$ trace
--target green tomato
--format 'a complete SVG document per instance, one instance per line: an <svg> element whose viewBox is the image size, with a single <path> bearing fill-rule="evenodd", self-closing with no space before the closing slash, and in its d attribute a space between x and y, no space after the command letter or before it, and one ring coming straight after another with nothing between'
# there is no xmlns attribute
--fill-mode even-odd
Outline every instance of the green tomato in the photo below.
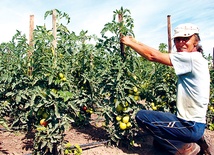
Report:
<svg viewBox="0 0 214 155"><path fill-rule="evenodd" d="M59 73L59 76L61 79L65 77L64 76L63 73Z"/></svg>

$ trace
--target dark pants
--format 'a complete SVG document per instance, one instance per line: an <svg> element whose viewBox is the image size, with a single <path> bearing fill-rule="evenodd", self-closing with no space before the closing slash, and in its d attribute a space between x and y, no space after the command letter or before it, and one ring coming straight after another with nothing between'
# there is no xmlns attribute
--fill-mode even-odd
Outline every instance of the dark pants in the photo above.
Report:
<svg viewBox="0 0 214 155"><path fill-rule="evenodd" d="M177 116L171 113L167 112L154 111L144 110L140 110L136 115L136 120L138 124L141 128L145 129L151 133L156 141L167 151L172 154L173 154L177 153L179 149L183 147L184 145L189 143L196 142L203 136L206 124L202 123L198 123L193 121L186 121L177 117Z"/></svg>

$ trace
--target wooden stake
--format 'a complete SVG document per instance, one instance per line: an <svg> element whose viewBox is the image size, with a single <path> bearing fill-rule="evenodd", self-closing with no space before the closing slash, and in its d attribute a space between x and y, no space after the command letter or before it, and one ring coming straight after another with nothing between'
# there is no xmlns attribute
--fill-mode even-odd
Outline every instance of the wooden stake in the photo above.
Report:
<svg viewBox="0 0 214 155"><path fill-rule="evenodd" d="M33 44L34 46L33 42L33 38L34 24L34 15L30 15L30 19L29 30L29 43L30 49L28 53L28 57L30 57L32 55L33 49Z"/></svg>
<svg viewBox="0 0 214 155"><path fill-rule="evenodd" d="M167 22L168 36L168 52L171 53L172 48L171 35L171 28L170 15L167 15Z"/></svg>
<svg viewBox="0 0 214 155"><path fill-rule="evenodd" d="M34 46L33 42L33 38L34 24L34 15L30 15L29 31L29 48L30 46L28 53L28 60L30 60L31 55L32 57L33 50L33 46ZM31 65L27 67L29 68L28 69L27 72L28 76L32 76L33 68Z"/></svg>
<svg viewBox="0 0 214 155"><path fill-rule="evenodd" d="M124 44L121 42L120 41L120 45L121 55L124 59L125 57ZM121 23L123 21L123 17L122 14L118 14L118 19L119 21L117 22ZM120 33L120 37L122 37L122 33Z"/></svg>
<svg viewBox="0 0 214 155"><path fill-rule="evenodd" d="M54 51L57 47L57 43L56 36L57 32L56 23L56 14L57 14L56 10L53 10L52 19L52 23L53 31L52 29L53 33L54 39L52 43L52 44L54 48Z"/></svg>
<svg viewBox="0 0 214 155"><path fill-rule="evenodd" d="M214 46L213 48L213 70L214 68Z"/></svg>

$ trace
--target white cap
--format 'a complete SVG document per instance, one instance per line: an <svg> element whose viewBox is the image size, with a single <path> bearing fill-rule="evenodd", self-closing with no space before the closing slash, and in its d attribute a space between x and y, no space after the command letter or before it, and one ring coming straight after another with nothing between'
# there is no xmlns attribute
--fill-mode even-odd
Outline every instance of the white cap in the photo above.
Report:
<svg viewBox="0 0 214 155"><path fill-rule="evenodd" d="M175 28L173 38L180 37L188 37L194 34L199 34L199 29L196 25L189 23L185 23L187 24L181 24L179 25Z"/></svg>

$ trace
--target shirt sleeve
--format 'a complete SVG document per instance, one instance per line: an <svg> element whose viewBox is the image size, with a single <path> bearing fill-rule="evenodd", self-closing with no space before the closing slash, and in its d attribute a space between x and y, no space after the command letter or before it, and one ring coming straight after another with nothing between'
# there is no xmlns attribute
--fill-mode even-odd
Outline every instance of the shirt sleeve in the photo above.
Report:
<svg viewBox="0 0 214 155"><path fill-rule="evenodd" d="M192 63L191 54L187 52L181 52L177 53L171 53L170 56L171 61L175 70L176 75L180 75L188 73L192 71Z"/></svg>

